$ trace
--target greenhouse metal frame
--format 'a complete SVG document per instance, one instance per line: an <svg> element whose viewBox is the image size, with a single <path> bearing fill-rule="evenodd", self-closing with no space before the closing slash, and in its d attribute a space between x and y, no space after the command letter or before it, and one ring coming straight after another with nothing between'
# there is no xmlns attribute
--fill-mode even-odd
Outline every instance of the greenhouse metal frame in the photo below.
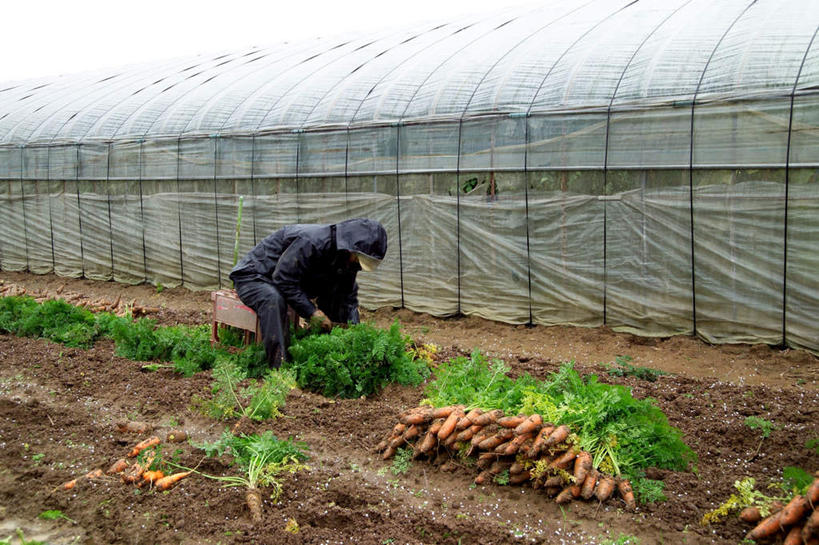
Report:
<svg viewBox="0 0 819 545"><path fill-rule="evenodd" d="M362 305L403 307L439 316L468 314L516 324L606 326L643 335L696 334L711 342L759 342L819 351L819 192L816 185L819 162L819 2L772 0L570 0L505 10L464 20L304 42L0 85L0 266L4 270L206 289L229 286L239 199L245 204L239 237L241 253L274 229L292 223L328 223L365 215L382 221L390 235L388 255L379 271L360 275Z"/></svg>

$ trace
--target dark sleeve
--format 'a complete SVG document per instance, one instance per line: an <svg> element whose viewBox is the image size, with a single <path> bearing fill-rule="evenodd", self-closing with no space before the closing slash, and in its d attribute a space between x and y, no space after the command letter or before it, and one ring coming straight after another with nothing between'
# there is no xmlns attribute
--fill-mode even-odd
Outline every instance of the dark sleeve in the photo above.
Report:
<svg viewBox="0 0 819 545"><path fill-rule="evenodd" d="M294 308L299 315L307 319L315 312L316 308L301 288L301 280L309 273L312 263L318 260L318 251L312 243L306 239L298 238L282 253L272 275L272 282L285 298L290 306Z"/></svg>
<svg viewBox="0 0 819 545"><path fill-rule="evenodd" d="M358 283L353 279L352 287L347 296L346 302L348 309L348 321L354 324L359 323L358 296L357 298L358 290Z"/></svg>

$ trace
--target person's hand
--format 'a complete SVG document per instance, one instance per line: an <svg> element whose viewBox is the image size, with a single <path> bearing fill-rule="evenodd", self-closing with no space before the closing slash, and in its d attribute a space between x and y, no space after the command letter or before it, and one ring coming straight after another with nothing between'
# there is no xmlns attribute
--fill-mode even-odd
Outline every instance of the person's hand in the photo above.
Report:
<svg viewBox="0 0 819 545"><path fill-rule="evenodd" d="M312 326L316 326L320 327L323 331L330 331L332 328L332 323L330 319L320 310L316 310L311 317L310 321Z"/></svg>

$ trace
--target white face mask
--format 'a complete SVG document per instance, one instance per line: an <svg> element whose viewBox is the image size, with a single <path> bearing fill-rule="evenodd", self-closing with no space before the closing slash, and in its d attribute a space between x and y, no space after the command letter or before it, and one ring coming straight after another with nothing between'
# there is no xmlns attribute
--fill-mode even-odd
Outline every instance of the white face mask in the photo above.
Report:
<svg viewBox="0 0 819 545"><path fill-rule="evenodd" d="M381 261L377 259L367 256L363 254L358 253L356 254L359 263L363 271L370 272L374 271L377 268Z"/></svg>

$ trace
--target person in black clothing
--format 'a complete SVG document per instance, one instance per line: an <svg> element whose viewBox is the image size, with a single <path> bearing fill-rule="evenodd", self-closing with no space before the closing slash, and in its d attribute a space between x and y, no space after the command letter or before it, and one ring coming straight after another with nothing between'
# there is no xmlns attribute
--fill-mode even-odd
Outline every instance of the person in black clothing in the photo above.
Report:
<svg viewBox="0 0 819 545"><path fill-rule="evenodd" d="M231 271L230 276L240 300L255 311L259 319L262 338L268 360L273 367L279 367L283 358L287 357L290 330L287 315L288 304L298 315L329 331L334 323L359 323L357 271L373 271L384 258L387 248L387 233L379 222L369 219L360 218L329 225L311 224L289 225L271 234L258 243Z"/></svg>

